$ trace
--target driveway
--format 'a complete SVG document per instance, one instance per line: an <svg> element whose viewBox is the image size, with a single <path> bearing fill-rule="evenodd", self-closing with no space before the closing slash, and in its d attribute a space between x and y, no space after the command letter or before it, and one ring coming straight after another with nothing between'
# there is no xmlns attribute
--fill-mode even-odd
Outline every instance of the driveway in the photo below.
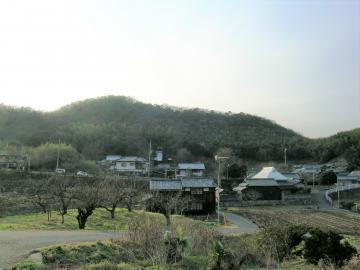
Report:
<svg viewBox="0 0 360 270"><path fill-rule="evenodd" d="M22 258L26 257L29 253L35 249L57 244L93 241L103 240L120 237L124 233L120 232L109 232L87 231L0 231L0 270L9 268Z"/></svg>
<svg viewBox="0 0 360 270"><path fill-rule="evenodd" d="M242 216L233 213L227 212L224 213L231 224L235 226L235 228L229 228L222 230L220 228L220 232L224 234L229 234L240 233L251 234L255 233L259 230L258 226L248 219Z"/></svg>

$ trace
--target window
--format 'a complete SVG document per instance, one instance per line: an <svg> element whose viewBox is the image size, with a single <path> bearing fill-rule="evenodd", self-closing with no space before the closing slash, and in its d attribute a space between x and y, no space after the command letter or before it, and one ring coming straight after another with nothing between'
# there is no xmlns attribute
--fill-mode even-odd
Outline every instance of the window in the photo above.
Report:
<svg viewBox="0 0 360 270"><path fill-rule="evenodd" d="M131 161L130 166L135 166L135 164L136 163L132 162Z"/></svg>
<svg viewBox="0 0 360 270"><path fill-rule="evenodd" d="M203 194L203 190L201 189L193 189L192 191L191 189L191 194L194 195L198 195Z"/></svg>
<svg viewBox="0 0 360 270"><path fill-rule="evenodd" d="M203 210L203 207L202 203L197 203L198 202L194 203L191 203L190 208L190 210Z"/></svg>
<svg viewBox="0 0 360 270"><path fill-rule="evenodd" d="M205 193L206 192L209 191L209 188L204 188Z"/></svg>
<svg viewBox="0 0 360 270"><path fill-rule="evenodd" d="M126 162L122 162L121 165L121 167L127 167L127 163Z"/></svg>

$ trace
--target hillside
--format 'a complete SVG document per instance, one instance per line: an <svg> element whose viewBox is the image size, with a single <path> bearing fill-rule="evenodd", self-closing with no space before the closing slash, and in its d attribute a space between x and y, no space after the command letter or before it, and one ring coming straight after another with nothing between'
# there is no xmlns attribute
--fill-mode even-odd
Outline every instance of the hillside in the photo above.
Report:
<svg viewBox="0 0 360 270"><path fill-rule="evenodd" d="M242 113L236 114L215 112L198 109L186 109L147 104L126 97L116 96L109 96L95 99L90 99L68 105L54 112L44 113L25 108L14 108L3 105L0 106L0 137L2 141L18 143L33 146L46 142L55 142L59 140L72 145L88 159L98 159L107 154L116 153L138 155L146 155L149 139L155 147L162 146L167 154L175 156L180 149L187 149L194 158L211 157L221 147L231 147L237 156L262 161L282 159L284 147L288 147L289 159L302 159L306 158L327 159L323 152L332 148L333 143L340 145L338 150L329 155L329 159L342 154L360 140L359 130L342 133L329 138L317 140L311 140L264 118ZM351 137L347 145L342 144L343 138Z"/></svg>

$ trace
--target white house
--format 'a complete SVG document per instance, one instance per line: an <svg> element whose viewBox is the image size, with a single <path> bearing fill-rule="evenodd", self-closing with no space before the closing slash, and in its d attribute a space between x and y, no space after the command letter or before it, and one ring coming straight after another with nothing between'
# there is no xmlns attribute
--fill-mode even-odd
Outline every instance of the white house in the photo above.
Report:
<svg viewBox="0 0 360 270"><path fill-rule="evenodd" d="M356 184L360 184L360 171L353 171L347 175L339 175L337 176L337 180L340 186L341 185L347 185Z"/></svg>
<svg viewBox="0 0 360 270"><path fill-rule="evenodd" d="M179 163L176 177L202 177L204 174L205 169L205 165L202 163Z"/></svg>
<svg viewBox="0 0 360 270"><path fill-rule="evenodd" d="M115 161L115 163L114 170L119 173L130 174L135 174L142 175L146 173L148 169L148 165L146 159L141 157L131 156L124 156L119 159Z"/></svg>

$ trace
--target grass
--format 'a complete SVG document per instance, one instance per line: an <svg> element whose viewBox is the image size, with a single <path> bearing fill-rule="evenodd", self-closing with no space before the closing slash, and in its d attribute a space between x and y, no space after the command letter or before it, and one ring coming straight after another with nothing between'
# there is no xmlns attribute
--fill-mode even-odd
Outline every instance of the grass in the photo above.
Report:
<svg viewBox="0 0 360 270"><path fill-rule="evenodd" d="M297 225L302 224L318 228L325 231L332 231L343 234L358 235L360 234L360 218L344 214L333 212L319 211L315 210L310 207L300 206L301 207L278 206L276 207L259 207L229 208L228 211L242 215L248 218L261 227L264 227L272 221L281 222L285 224L292 224Z"/></svg>
<svg viewBox="0 0 360 270"><path fill-rule="evenodd" d="M76 216L78 211L74 210L70 210L68 214L65 217L65 223L61 225L61 215L57 212L53 211L49 222L47 218L47 214L43 213L38 213L0 217L0 230L77 230L78 226ZM86 230L101 230L105 231L120 230L127 230L129 222L132 218L136 217L143 213L156 216L159 220L159 222L165 222L165 218L161 214L145 212L144 211L136 210L129 212L125 209L119 208L116 212L115 218L111 220L110 214L104 209L99 208L95 210L93 214L88 219L86 226ZM183 219L186 217L174 216L173 219Z"/></svg>

